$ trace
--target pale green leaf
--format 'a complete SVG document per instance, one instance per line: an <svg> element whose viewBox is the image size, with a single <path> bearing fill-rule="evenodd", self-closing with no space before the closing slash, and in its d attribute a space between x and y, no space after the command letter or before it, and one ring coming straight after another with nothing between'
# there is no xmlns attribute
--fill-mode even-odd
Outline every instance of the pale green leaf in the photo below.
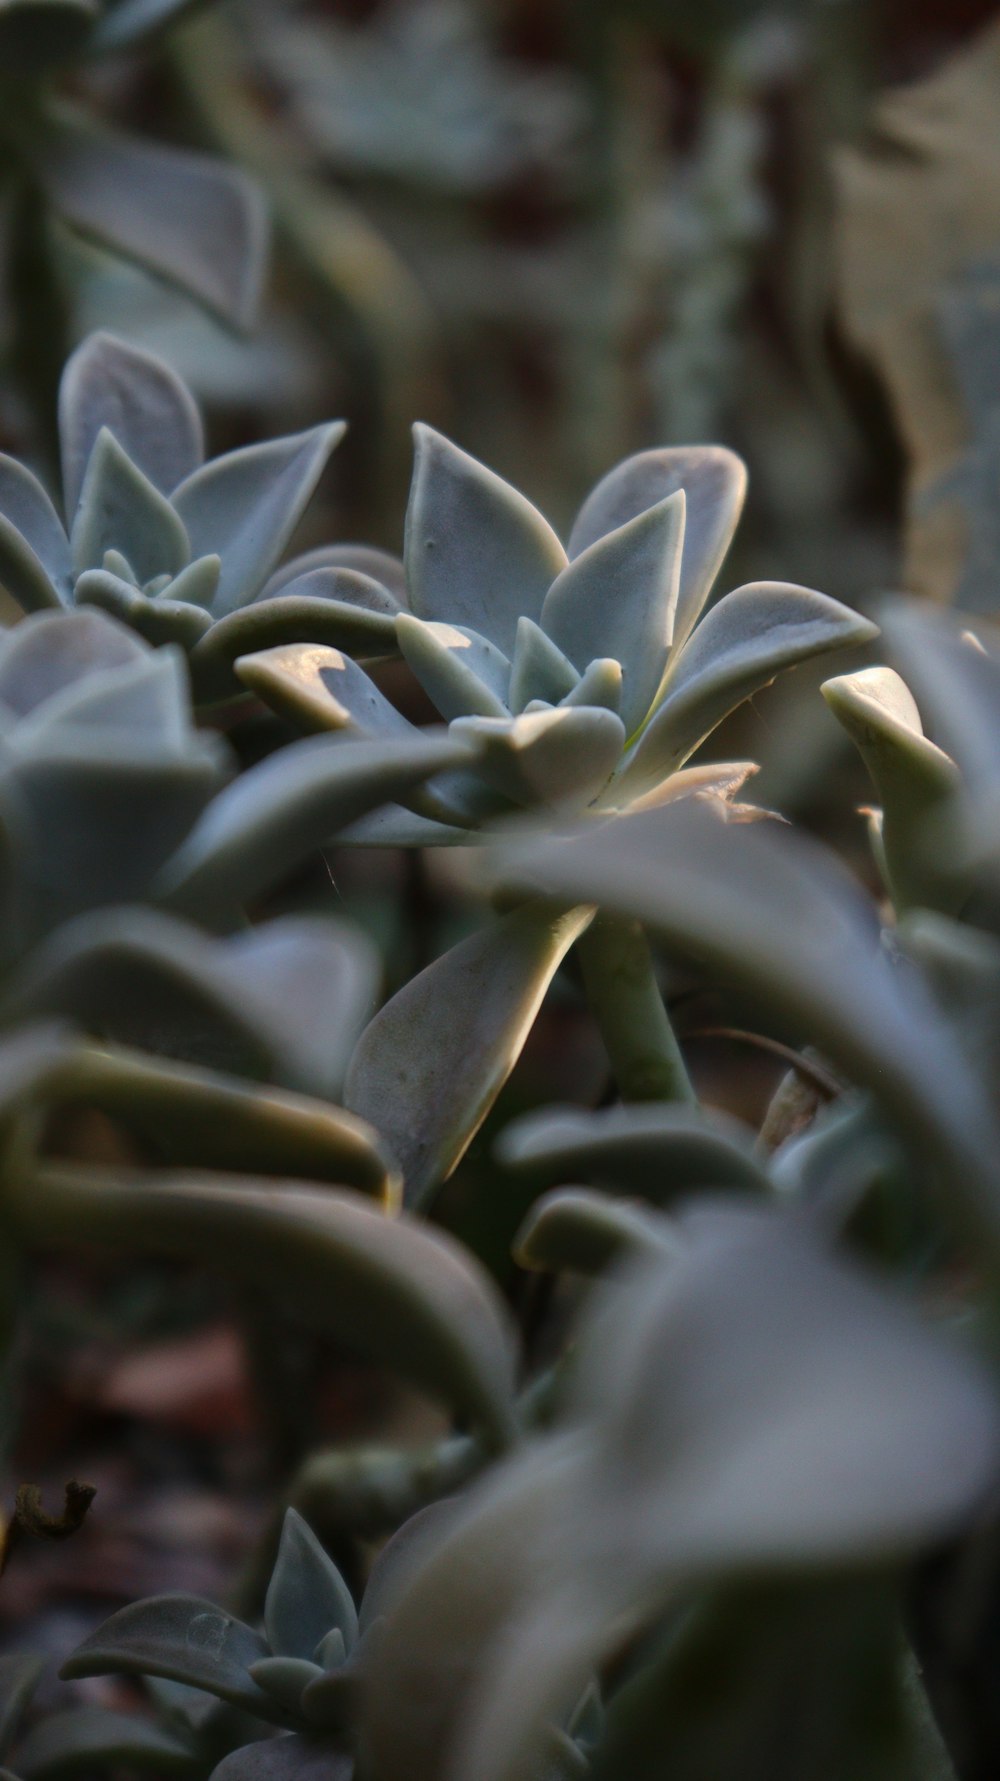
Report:
<svg viewBox="0 0 1000 1781"><path fill-rule="evenodd" d="M65 509L70 518L75 514L91 452L102 429L107 428L128 457L163 494L167 495L202 462L204 448L200 415L189 390L169 365L149 352L101 330L90 335L69 358L63 371L59 392L59 424Z"/></svg>
<svg viewBox="0 0 1000 1781"><path fill-rule="evenodd" d="M75 573L101 568L108 550L120 551L128 560L141 584L164 572L174 577L190 561L191 551L185 528L175 509L131 460L110 431L101 429L89 458L70 534Z"/></svg>
<svg viewBox="0 0 1000 1781"><path fill-rule="evenodd" d="M466 627L434 621L425 621L405 613L396 619L396 634L400 652L445 721L469 715L502 718L510 716L505 700L510 674L510 662L496 646Z"/></svg>

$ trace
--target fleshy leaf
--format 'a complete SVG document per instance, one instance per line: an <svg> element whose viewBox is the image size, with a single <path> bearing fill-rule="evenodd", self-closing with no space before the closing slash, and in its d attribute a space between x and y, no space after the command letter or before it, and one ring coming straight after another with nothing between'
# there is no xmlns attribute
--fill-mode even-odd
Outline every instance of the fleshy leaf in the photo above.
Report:
<svg viewBox="0 0 1000 1781"><path fill-rule="evenodd" d="M76 573L103 567L105 553L113 548L123 553L142 583L164 572L174 577L189 562L191 553L185 527L172 506L127 455L110 431L101 429L90 456L71 533L72 554Z"/></svg>
<svg viewBox="0 0 1000 1781"><path fill-rule="evenodd" d="M509 1167L544 1169L552 1180L581 1181L640 1195L660 1205L694 1188L739 1189L768 1194L768 1178L754 1158L752 1132L735 1120L685 1105L651 1103L619 1106L592 1112L584 1109L552 1110L526 1116L507 1127L497 1144L498 1159Z"/></svg>
<svg viewBox="0 0 1000 1781"><path fill-rule="evenodd" d="M69 687L101 670L119 668L146 660L149 652L127 629L96 613L73 612L59 615L47 613L28 616L16 626L0 634L0 703L19 717L25 717Z"/></svg>
<svg viewBox="0 0 1000 1781"><path fill-rule="evenodd" d="M53 608L63 610L64 601L43 564L19 531L7 518L0 514L0 587L26 612L42 611Z"/></svg>
<svg viewBox="0 0 1000 1781"><path fill-rule="evenodd" d="M907 601L889 602L881 613L886 637L905 674L907 683L915 689L922 714L940 743L954 759L973 793L989 793L995 787L1000 769L1000 662L986 630L987 642L962 631L959 620L948 613L932 612Z"/></svg>
<svg viewBox="0 0 1000 1781"><path fill-rule="evenodd" d="M549 589L542 610L541 625L581 673L595 659L609 657L620 662L623 672L621 716L630 737L646 717L663 676L672 639L685 525L685 497L682 489L597 540L573 559Z"/></svg>
<svg viewBox="0 0 1000 1781"><path fill-rule="evenodd" d="M316 737L287 746L249 770L217 796L172 859L165 865L153 890L164 903L182 913L193 913L208 921L230 918L231 912L277 882L337 831L372 809L395 799L428 777L465 760L467 751L447 738L416 734L413 739L374 741Z"/></svg>
<svg viewBox="0 0 1000 1781"><path fill-rule="evenodd" d="M412 979L383 1008L361 1036L347 1077L345 1104L384 1133L403 1170L408 1201L422 1200L456 1166L513 1068L549 984L563 957L591 916L585 908L558 915L545 910L525 909L511 912L453 948Z"/></svg>
<svg viewBox="0 0 1000 1781"><path fill-rule="evenodd" d="M253 600L277 562L302 515L330 455L345 431L345 422L334 422L297 434L247 446L210 461L178 486L172 500L188 531L194 556L213 553L222 558L222 571L213 606L214 615L221 616Z"/></svg>
<svg viewBox="0 0 1000 1781"><path fill-rule="evenodd" d="M956 909L968 893L968 882L952 860L940 859L934 836L927 833L927 824L958 791L961 777L953 760L924 736L917 706L904 682L892 669L876 667L828 681L820 688L827 703L858 748L870 772L883 809L881 839L890 892L899 907L926 905L948 912Z"/></svg>
<svg viewBox="0 0 1000 1781"><path fill-rule="evenodd" d="M1000 1254L1000 1198L996 1170L1000 1134L982 1085L971 1071L953 1035L916 978L895 971L880 946L874 910L839 864L803 836L773 824L726 824L710 804L689 798L638 814L619 817L572 840L510 848L498 877L518 894L594 902L646 922L686 955L760 1000L767 1009L809 1035L849 1077L871 1089L914 1154L942 1171L942 1210Z"/></svg>
<svg viewBox="0 0 1000 1781"><path fill-rule="evenodd" d="M69 545L65 530L53 504L40 482L25 466L5 454L0 454L0 515L19 535L41 566L61 600L67 600L70 594L72 573ZM0 574L3 574L3 559L0 557Z"/></svg>
<svg viewBox="0 0 1000 1781"><path fill-rule="evenodd" d="M674 647L679 648L696 623L724 559L739 519L746 492L746 470L741 458L726 448L715 446L665 448L640 452L623 460L600 481L585 502L571 532L568 549L571 560L601 538L682 488L685 494L686 516L683 552L673 634Z"/></svg>
<svg viewBox="0 0 1000 1781"><path fill-rule="evenodd" d="M132 260L182 290L223 319L246 328L252 324L259 300L267 231L265 212L257 189L242 173L212 158L154 144L97 125L83 113L62 105L50 108L33 163L50 203L64 221L98 244Z"/></svg>
<svg viewBox="0 0 1000 1781"><path fill-rule="evenodd" d="M264 1639L251 1628L204 1599L179 1595L163 1595L128 1605L111 1616L76 1648L59 1673L67 1680L113 1673L160 1676L204 1690L269 1722L287 1726L289 1716L254 1684L248 1673L250 1665L269 1654Z"/></svg>
<svg viewBox="0 0 1000 1781"><path fill-rule="evenodd" d="M198 1776L203 1764L193 1739L137 1713L129 1714L87 1705L52 1713L37 1723L19 1743L16 1760L22 1781L60 1781L66 1776L109 1770L142 1773L151 1771L154 1777Z"/></svg>
<svg viewBox="0 0 1000 1781"><path fill-rule="evenodd" d="M585 706L600 706L619 715L623 689L623 672L620 662L611 658L596 658L588 666L575 687L560 701L564 707Z"/></svg>
<svg viewBox="0 0 1000 1781"><path fill-rule="evenodd" d="M449 734L477 746L476 773L505 797L527 806L587 802L606 786L625 743L625 729L616 714L597 707L561 708L551 711L527 712L514 719L462 718L451 723Z"/></svg>
<svg viewBox="0 0 1000 1781"><path fill-rule="evenodd" d="M500 718L509 717L505 696L510 675L510 662L494 644L465 627L434 621L427 621L402 613L396 621L396 634L400 652L445 721L469 715Z"/></svg>
<svg viewBox="0 0 1000 1781"><path fill-rule="evenodd" d="M407 609L407 595L405 570L401 559L377 547L364 544L345 543L318 547L290 559L275 570L261 591L260 599L268 599L285 590L295 581L312 575L318 571L344 571L361 576L364 582L373 581L389 595L397 611Z"/></svg>
<svg viewBox="0 0 1000 1781"><path fill-rule="evenodd" d="M125 624L154 648L174 643L186 651L192 651L211 625L210 615L201 607L181 601L149 596L106 569L86 570L76 581L75 598L78 608L94 607Z"/></svg>
<svg viewBox="0 0 1000 1781"><path fill-rule="evenodd" d="M342 1576L307 1523L293 1507L285 1512L279 1549L268 1588L264 1613L265 1628L272 1652L314 1661L317 1648L326 1634L335 1629L341 1631L348 1651L358 1639L358 1618L352 1596Z"/></svg>
<svg viewBox="0 0 1000 1781"><path fill-rule="evenodd" d="M245 1744L230 1752L213 1770L209 1781L351 1781L354 1771L353 1759L320 1740L292 1734Z"/></svg>
<svg viewBox="0 0 1000 1781"><path fill-rule="evenodd" d="M580 680L577 670L559 648L533 619L523 616L518 619L510 676L507 703L511 713L518 714L534 700L544 699L553 705L570 693Z"/></svg>
<svg viewBox="0 0 1000 1781"><path fill-rule="evenodd" d="M205 699L223 698L240 691L243 662L253 662L258 656L297 646L325 647L369 658L396 652L395 616L370 608L357 601L297 590L323 578L344 593L355 593L355 587L345 588L344 582L360 583L365 579L348 571L329 571L304 579L273 599L260 598L218 620L194 652L191 665L196 696ZM301 724L303 715L301 706L294 706L288 715ZM273 677L273 686L279 700L286 683ZM336 726L311 722L308 728L327 728Z"/></svg>
<svg viewBox="0 0 1000 1781"><path fill-rule="evenodd" d="M165 362L146 351L103 331L91 334L66 362L59 389L59 420L65 508L70 519L75 514L91 452L102 429L106 427L129 458L163 495L169 495L179 482L197 468L203 457L203 436L199 411L186 385Z"/></svg>
<svg viewBox="0 0 1000 1781"><path fill-rule="evenodd" d="M705 616L685 646L673 654L660 697L651 718L623 765L621 779L631 792L643 792L681 765L732 709L773 680L780 671L828 650L867 642L879 633L873 623L827 596L792 584L758 581L739 588L724 597Z"/></svg>
<svg viewBox="0 0 1000 1781"><path fill-rule="evenodd" d="M415 462L406 522L405 560L413 612L420 618L469 627L494 643L509 657L514 649L518 617L525 615L538 620L547 590L567 561L562 545L537 509L507 482L429 427L420 424L414 429Z"/></svg>
<svg viewBox="0 0 1000 1781"><path fill-rule="evenodd" d="M276 1297L300 1324L332 1337L406 1379L474 1424L491 1444L506 1445L514 1433L513 1346L506 1308L488 1275L455 1240L405 1215L389 1218L365 1196L330 1188L199 1172L177 1174L46 1164L11 1205L11 1216L28 1241L45 1247L55 1242L85 1240L152 1254L178 1255L250 1282Z"/></svg>
<svg viewBox="0 0 1000 1781"><path fill-rule="evenodd" d="M545 1195L535 1204L513 1242L513 1256L522 1268L546 1271L567 1271L594 1276L631 1253L652 1246L663 1246L668 1240L661 1223L637 1206L611 1199L603 1193L566 1187Z"/></svg>
<svg viewBox="0 0 1000 1781"><path fill-rule="evenodd" d="M361 667L339 650L323 644L290 643L238 658L234 667L239 681L279 714L300 728L315 732L346 731L358 737L418 738L420 732L393 706Z"/></svg>
<svg viewBox="0 0 1000 1781"><path fill-rule="evenodd" d="M323 1679L323 1671L319 1666L309 1660L287 1655L265 1657L250 1667L252 1679L269 1693L284 1707L295 1722L302 1722L301 1701L304 1690L311 1683Z"/></svg>

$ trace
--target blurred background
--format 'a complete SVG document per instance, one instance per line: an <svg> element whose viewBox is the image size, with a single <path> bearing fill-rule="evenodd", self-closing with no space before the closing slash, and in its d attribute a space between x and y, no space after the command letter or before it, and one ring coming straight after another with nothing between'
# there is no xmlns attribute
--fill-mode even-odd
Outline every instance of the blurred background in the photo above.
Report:
<svg viewBox="0 0 1000 1781"><path fill-rule="evenodd" d="M203 401L214 451L342 414L351 425L304 525L301 545L344 538L401 548L413 419L429 420L522 489L562 529L595 479L624 454L655 444L721 441L744 453L751 473L748 509L720 589L762 576L808 583L867 610L890 588L995 616L1000 605L1000 14L984 0L294 0L230 0L196 10L158 44L71 75L64 84L133 132L230 157L257 178L271 207L275 241L260 326L246 338L226 331L181 296L51 226L50 360L99 324L166 356ZM287 1335L277 1391L250 1369L227 1308L202 1281L94 1262L45 1282L26 1374L33 1417L15 1469L57 1493L72 1469L100 1484L101 1514L81 1537L13 1566L0 1616L63 1649L110 1603L166 1587L223 1595L265 1517L269 1494L313 1441L407 1433L417 1412L344 1356L323 1362ZM762 760L755 796L827 833L873 883L858 804L866 787L814 689L838 664L791 675L713 739L713 753ZM600 1101L608 1069L569 974L559 982L500 1106L459 1172L441 1211L501 1276L522 1205L490 1159L492 1135L514 1112L552 1100ZM336 852L286 892L283 907L325 907L360 920L381 946L390 989L478 918L464 870L455 860ZM774 1059L702 1029L741 1025L740 1014L670 983L699 1083L709 1100L758 1119L782 1071ZM0 315L0 446L45 464L52 433L51 384L25 374L23 293L7 291ZM396 668L387 684L417 714L416 694ZM303 1383L289 1411L288 1367ZM985 1686L976 1712L996 1715Z"/></svg>

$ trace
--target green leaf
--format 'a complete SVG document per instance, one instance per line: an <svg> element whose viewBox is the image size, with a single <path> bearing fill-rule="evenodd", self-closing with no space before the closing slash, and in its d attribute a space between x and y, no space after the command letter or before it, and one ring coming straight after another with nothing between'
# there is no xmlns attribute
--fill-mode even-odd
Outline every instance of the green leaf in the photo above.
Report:
<svg viewBox="0 0 1000 1781"><path fill-rule="evenodd" d="M263 1637L204 1598L164 1594L129 1605L113 1614L78 1646L59 1673L68 1680L111 1673L160 1676L200 1689L271 1723L287 1725L290 1717L249 1678L249 1666L269 1654Z"/></svg>
<svg viewBox="0 0 1000 1781"><path fill-rule="evenodd" d="M269 599L286 590L297 581L312 577L318 571L346 572L360 576L363 583L373 581L392 602L396 611L407 608L407 592L404 566L399 558L388 552L370 545L349 543L322 546L289 559L275 570L261 591L260 599Z"/></svg>
<svg viewBox="0 0 1000 1781"><path fill-rule="evenodd" d="M199 697L216 698L240 690L234 678L235 663L287 645L318 645L346 651L349 655L372 656L396 653L395 613L381 585L347 569L318 571L292 582L274 598L257 597L252 603L217 620L192 659L192 674Z"/></svg>
<svg viewBox="0 0 1000 1781"><path fill-rule="evenodd" d="M317 1648L330 1631L340 1630L348 1652L358 1640L358 1618L352 1596L342 1576L305 1520L293 1507L285 1512L278 1553L268 1588L264 1612L265 1630L273 1653L316 1661Z"/></svg>
<svg viewBox="0 0 1000 1781"><path fill-rule="evenodd" d="M0 587L27 613L52 609L63 610L64 602L43 564L17 528L4 515L0 513Z"/></svg>
<svg viewBox="0 0 1000 1781"><path fill-rule="evenodd" d="M75 572L102 567L106 553L114 548L128 558L141 584L164 572L173 576L190 561L190 547L184 525L170 503L130 459L106 427L99 432L89 459L70 538Z"/></svg>
<svg viewBox="0 0 1000 1781"><path fill-rule="evenodd" d="M828 705L856 745L869 770L882 806L881 846L887 872L887 887L899 909L924 905L952 913L967 897L971 885L953 860L942 856L938 839L926 826L958 792L961 779L954 761L924 736L917 706L904 682L889 668L875 667L825 682L820 689Z"/></svg>
<svg viewBox="0 0 1000 1781"><path fill-rule="evenodd" d="M88 336L66 362L59 388L59 423L65 508L69 517L76 512L89 459L100 432L106 428L129 459L162 494L167 495L202 462L204 450L200 413L187 387L167 363L152 354L101 330Z"/></svg>
<svg viewBox="0 0 1000 1781"><path fill-rule="evenodd" d="M235 665L238 678L253 693L295 726L312 732L347 731L357 736L419 738L420 732L388 701L364 670L338 649L323 644L294 642L240 658Z"/></svg>
<svg viewBox="0 0 1000 1781"><path fill-rule="evenodd" d="M211 940L179 919L153 910L119 907L87 915L67 924L35 950L9 982L0 1013L8 1023L54 1015L73 1019L93 1034L221 1070L282 1084L326 1100L337 1098L356 1037L375 1003L381 963L359 932L326 917L286 917L222 940Z"/></svg>
<svg viewBox="0 0 1000 1781"><path fill-rule="evenodd" d="M143 752L182 753L187 742L196 740L190 722L186 666L180 650L172 647L146 653L123 665L81 674L21 720L12 743L19 754L46 753L54 746L75 740L83 746L98 742L112 751L115 745L132 746L140 736Z"/></svg>
<svg viewBox="0 0 1000 1781"><path fill-rule="evenodd" d="M581 679L572 663L533 619L523 616L518 619L507 698L509 710L518 715L532 700L543 699L555 704L571 693Z"/></svg>
<svg viewBox="0 0 1000 1781"><path fill-rule="evenodd" d="M620 662L623 672L621 716L630 737L646 717L663 676L673 632L685 527L685 495L681 489L580 551L554 581L542 607L541 626L582 673L594 659L611 658Z"/></svg>
<svg viewBox="0 0 1000 1781"><path fill-rule="evenodd" d="M510 656L514 647L517 623L522 614L538 620L546 592L567 561L562 545L537 509L508 483L431 428L421 424L414 427L415 451L413 478L406 519L405 558L412 609L419 618L472 628Z"/></svg>
<svg viewBox="0 0 1000 1781"><path fill-rule="evenodd" d="M304 1717L301 1707L302 1694L310 1683L323 1680L323 1670L319 1665L308 1660L287 1655L265 1657L252 1665L250 1671L253 1680L275 1698L287 1711L293 1723L301 1723Z"/></svg>
<svg viewBox="0 0 1000 1781"><path fill-rule="evenodd" d="M305 509L329 457L345 431L346 423L338 421L282 438L265 441L225 454L196 470L174 490L173 503L187 529L194 556L217 553L222 560L222 571L212 610L217 617L248 603L263 585L281 555Z"/></svg>
<svg viewBox="0 0 1000 1781"><path fill-rule="evenodd" d="M752 1131L734 1119L681 1104L646 1103L591 1111L580 1109L551 1110L525 1116L507 1127L498 1141L496 1155L507 1166L544 1170L553 1180L581 1181L642 1196L660 1206L682 1193L699 1187L769 1193L768 1177L754 1156Z"/></svg>
<svg viewBox="0 0 1000 1781"><path fill-rule="evenodd" d="M402 1166L408 1202L422 1201L457 1165L515 1065L548 986L566 952L591 918L587 909L558 913L533 907L511 912L454 947L417 975L386 1004L362 1034L349 1069L345 1093L346 1106L383 1132Z"/></svg>
<svg viewBox="0 0 1000 1781"><path fill-rule="evenodd" d="M11 1189L10 1215L27 1242L44 1247L82 1240L150 1254L178 1255L253 1283L278 1299L298 1322L387 1367L473 1423L493 1446L504 1447L514 1434L513 1347L506 1308L486 1273L453 1239L403 1215L389 1218L365 1196L306 1184L211 1175L103 1169L81 1165L47 1165Z"/></svg>
<svg viewBox="0 0 1000 1781"><path fill-rule="evenodd" d="M1000 1136L990 1102L947 1025L914 977L896 972L881 949L874 911L836 861L804 837L773 824L727 824L706 804L687 799L639 814L617 818L572 840L509 849L497 876L517 894L591 901L644 921L688 957L757 998L768 1011L806 1033L851 1078L869 1089L889 1115L911 1157L941 1173L942 1211L1000 1258Z"/></svg>
<svg viewBox="0 0 1000 1781"><path fill-rule="evenodd" d="M82 1046L55 1069L39 1095L49 1109L76 1105L96 1108L122 1123L131 1133L153 1149L155 1160L173 1164L300 1178L352 1187L395 1205L400 1183L376 1133L360 1120L327 1103L268 1089L266 1095L229 1076L117 1049L100 1050Z"/></svg>
<svg viewBox="0 0 1000 1781"><path fill-rule="evenodd" d="M887 603L880 611L885 637L903 670L907 684L913 687L922 713L936 739L957 764L971 792L988 794L995 788L1000 768L1000 659L984 626L985 641L962 629L962 619L901 600Z"/></svg>
<svg viewBox="0 0 1000 1781"><path fill-rule="evenodd" d="M660 1222L637 1206L609 1199L605 1194L567 1187L544 1195L531 1210L515 1238L511 1251L517 1263L528 1270L567 1271L588 1275L597 1275L625 1256L652 1246L670 1245Z"/></svg>
<svg viewBox="0 0 1000 1781"><path fill-rule="evenodd" d="M23 465L5 454L0 454L0 516L16 533L40 566L59 601L68 601L71 592L72 570L68 540L63 525L48 495L36 477ZM3 561L0 557L0 575L4 574ZM47 604L58 603L50 597Z"/></svg>
<svg viewBox="0 0 1000 1781"><path fill-rule="evenodd" d="M596 658L588 666L576 685L561 702L565 707L584 706L600 706L618 714L621 706L623 690L623 670L619 661L609 658Z"/></svg>
<svg viewBox="0 0 1000 1781"><path fill-rule="evenodd" d="M231 1752L213 1769L210 1781L350 1781L354 1773L353 1760L321 1739L292 1734L246 1744Z"/></svg>
<svg viewBox="0 0 1000 1781"><path fill-rule="evenodd" d="M174 1730L135 1714L122 1713L95 1706L81 1706L54 1713L41 1720L18 1745L17 1768L24 1781L58 1781L63 1775L92 1774L95 1769L124 1769L128 1771L152 1772L153 1776L198 1776L204 1763L192 1742Z"/></svg>
<svg viewBox="0 0 1000 1781"><path fill-rule="evenodd" d="M824 595L786 583L758 582L733 590L707 613L687 643L674 651L653 714L622 767L621 780L631 793L642 793L679 766L737 705L769 683L782 670L825 651L866 642L879 633L870 621Z"/></svg>
<svg viewBox="0 0 1000 1781"><path fill-rule="evenodd" d="M466 627L420 619L404 612L396 619L396 634L400 652L445 721L468 715L501 718L510 717L505 700L510 676L510 661L496 646Z"/></svg>
<svg viewBox="0 0 1000 1781"><path fill-rule="evenodd" d="M97 614L84 612L31 614L11 629L0 633L0 703L19 717L25 717L73 685L105 670L118 669L148 660L148 651L129 631Z"/></svg>
<svg viewBox="0 0 1000 1781"><path fill-rule="evenodd" d="M210 616L202 607L160 596L150 597L106 569L86 570L76 582L75 599L79 607L95 607L126 625L155 648L173 644L187 651L192 651L211 625Z"/></svg>
<svg viewBox="0 0 1000 1781"><path fill-rule="evenodd" d="M251 769L220 793L160 875L154 891L167 906L209 920L229 920L231 911L271 887L336 832L373 808L393 800L428 777L465 759L467 751L448 739L416 733L413 740L355 741L320 736L290 745Z"/></svg>
<svg viewBox="0 0 1000 1781"><path fill-rule="evenodd" d="M67 224L98 244L135 262L183 291L224 320L245 328L251 326L258 306L267 232L265 213L256 187L241 173L212 158L154 144L106 128L63 103L47 110L45 131L35 149L34 169L54 210Z"/></svg>
<svg viewBox="0 0 1000 1781"><path fill-rule="evenodd" d="M13 1652L0 1656L0 1752L6 1753L15 1739L22 1716L30 1701L45 1665L45 1658L34 1654ZM8 1047L0 1051L0 1094L6 1099L4 1077L9 1056Z"/></svg>
<svg viewBox="0 0 1000 1781"><path fill-rule="evenodd" d="M528 807L590 801L607 783L625 745L624 725L614 713L597 707L563 708L525 713L516 718L459 718L450 725L449 735L477 746L476 775L505 797Z"/></svg>
<svg viewBox="0 0 1000 1781"><path fill-rule="evenodd" d="M738 522L746 492L746 469L740 457L721 446L664 448L636 453L612 469L596 486L581 509L570 535L568 550L571 561L598 540L681 489L685 490L686 516L683 551L673 633L674 647L679 648L697 621L726 554Z"/></svg>

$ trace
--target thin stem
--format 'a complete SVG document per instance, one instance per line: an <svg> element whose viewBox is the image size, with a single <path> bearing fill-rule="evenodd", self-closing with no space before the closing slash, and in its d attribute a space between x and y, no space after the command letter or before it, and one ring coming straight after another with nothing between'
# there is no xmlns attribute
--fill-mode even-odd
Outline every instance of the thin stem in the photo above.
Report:
<svg viewBox="0 0 1000 1781"><path fill-rule="evenodd" d="M649 943L639 922L601 913L578 943L581 968L588 1000L596 1015L621 1097L625 1102L680 1101L695 1103L697 1099L657 983Z"/></svg>

